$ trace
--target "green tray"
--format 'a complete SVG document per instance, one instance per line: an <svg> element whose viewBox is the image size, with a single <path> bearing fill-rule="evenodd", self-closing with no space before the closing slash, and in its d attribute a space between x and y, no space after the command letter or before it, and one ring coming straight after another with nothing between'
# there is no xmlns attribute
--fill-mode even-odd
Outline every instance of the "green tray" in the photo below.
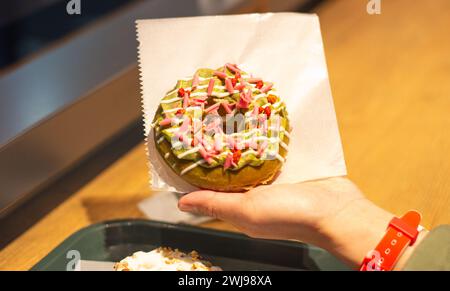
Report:
<svg viewBox="0 0 450 291"><path fill-rule="evenodd" d="M73 234L51 252L30 270L65 270L68 263L72 258L67 259L67 255L70 250L75 250L79 252L82 260L105 261L116 262L136 251L149 251L160 246L167 246L185 251L196 250L206 259L225 270L348 270L348 268L327 252L322 249L301 243L281 241L253 239L241 234L214 230L185 225L146 220L117 220L92 225Z"/></svg>

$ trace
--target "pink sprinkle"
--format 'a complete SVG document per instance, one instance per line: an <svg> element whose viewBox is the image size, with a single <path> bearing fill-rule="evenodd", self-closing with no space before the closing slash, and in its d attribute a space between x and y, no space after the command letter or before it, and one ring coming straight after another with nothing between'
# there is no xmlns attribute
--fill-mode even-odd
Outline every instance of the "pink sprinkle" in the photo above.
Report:
<svg viewBox="0 0 450 291"><path fill-rule="evenodd" d="M221 103L216 103L212 105L204 110L205 113L208 113L219 108L220 104Z"/></svg>
<svg viewBox="0 0 450 291"><path fill-rule="evenodd" d="M224 170L225 170L231 167L231 166L233 159L233 158L232 154L228 154L224 163Z"/></svg>
<svg viewBox="0 0 450 291"><path fill-rule="evenodd" d="M227 77L226 73L218 71L214 71L213 75L214 73L214 75L220 77L218 78L225 79Z"/></svg>
<svg viewBox="0 0 450 291"><path fill-rule="evenodd" d="M229 63L228 62L225 66L230 70L234 72L235 73L240 73L241 71L236 65Z"/></svg>
<svg viewBox="0 0 450 291"><path fill-rule="evenodd" d="M241 92L240 95L240 99L242 99L247 103L249 103L251 101L248 97L248 92L247 94L248 90L247 92Z"/></svg>
<svg viewBox="0 0 450 291"><path fill-rule="evenodd" d="M191 118L187 117L185 117L182 124L179 129L180 132L186 132L189 128L189 127L191 124Z"/></svg>
<svg viewBox="0 0 450 291"><path fill-rule="evenodd" d="M192 89L196 88L198 86L199 82L199 77L197 72L196 72L193 77L192 85Z"/></svg>
<svg viewBox="0 0 450 291"><path fill-rule="evenodd" d="M256 139L256 138L252 138L248 144L250 148L255 149L259 148L258 147L258 145Z"/></svg>
<svg viewBox="0 0 450 291"><path fill-rule="evenodd" d="M189 95L187 92L184 94L183 101L183 108L186 109L189 105Z"/></svg>
<svg viewBox="0 0 450 291"><path fill-rule="evenodd" d="M221 152L222 150L223 145L222 144L222 136L218 134L217 133L214 137L214 148L217 152Z"/></svg>
<svg viewBox="0 0 450 291"><path fill-rule="evenodd" d="M245 80L249 83L256 83L260 81L262 81L262 79L260 78L249 78Z"/></svg>
<svg viewBox="0 0 450 291"><path fill-rule="evenodd" d="M215 80L216 79L211 78L209 81L207 92L207 95L210 96L211 96L214 88Z"/></svg>
<svg viewBox="0 0 450 291"><path fill-rule="evenodd" d="M228 147L232 149L235 148L235 140L233 136L229 136L228 135L227 140Z"/></svg>
<svg viewBox="0 0 450 291"><path fill-rule="evenodd" d="M252 93L251 89L248 89L246 93L245 92L245 97L248 102L250 102L252 99Z"/></svg>
<svg viewBox="0 0 450 291"><path fill-rule="evenodd" d="M177 140L182 141L184 140L184 136L183 133L182 133L178 131L178 132L175 133L175 136Z"/></svg>
<svg viewBox="0 0 450 291"><path fill-rule="evenodd" d="M166 126L171 124L172 123L172 119L170 118L166 118L164 119L161 121L160 121L159 125L162 126Z"/></svg>
<svg viewBox="0 0 450 291"><path fill-rule="evenodd" d="M252 113L253 116L257 116L259 113L259 107L255 105Z"/></svg>
<svg viewBox="0 0 450 291"><path fill-rule="evenodd" d="M203 158L208 164L211 164L213 160L212 159L210 156L202 146L199 147L199 152L200 154Z"/></svg>
<svg viewBox="0 0 450 291"><path fill-rule="evenodd" d="M227 101L221 103L223 107L227 114L230 114L232 111L230 107L231 106L229 106Z"/></svg>
<svg viewBox="0 0 450 291"><path fill-rule="evenodd" d="M226 78L225 81L225 86L227 90L230 94L233 94L234 90L231 80L232 79Z"/></svg>
<svg viewBox="0 0 450 291"><path fill-rule="evenodd" d="M261 87L261 92L264 93L268 92L272 87L274 85L271 83L267 83L267 85L262 88Z"/></svg>
<svg viewBox="0 0 450 291"><path fill-rule="evenodd" d="M266 142L265 140L261 145L257 152L258 156L261 156L268 144L267 140Z"/></svg>
<svg viewBox="0 0 450 291"><path fill-rule="evenodd" d="M241 83L241 84L235 86L235 89L240 91L245 88L245 85Z"/></svg>
<svg viewBox="0 0 450 291"><path fill-rule="evenodd" d="M241 96L237 105L236 104L237 108L248 108L249 104L249 103L246 99L245 101L244 95L245 94L241 93Z"/></svg>

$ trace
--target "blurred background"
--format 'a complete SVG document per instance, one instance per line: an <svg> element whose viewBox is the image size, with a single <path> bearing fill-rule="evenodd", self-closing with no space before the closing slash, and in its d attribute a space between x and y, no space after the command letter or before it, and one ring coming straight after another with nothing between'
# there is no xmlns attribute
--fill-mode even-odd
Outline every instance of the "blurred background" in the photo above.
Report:
<svg viewBox="0 0 450 291"><path fill-rule="evenodd" d="M148 187L148 176L142 131L138 75L136 65L136 44L134 23L135 19L287 11L319 14L334 99L349 175L375 203L399 215L412 207L424 212L424 226L429 227L450 222L450 133L450 17L450 1L364 0L46 0L0 1L0 266L28 268L75 230L93 223L114 218L143 217L136 204L152 194ZM236 231L232 227L220 222L209 222L203 226ZM29 252L25 260L18 262L12 258L25 247ZM368 6L369 2L379 2L380 7Z"/></svg>

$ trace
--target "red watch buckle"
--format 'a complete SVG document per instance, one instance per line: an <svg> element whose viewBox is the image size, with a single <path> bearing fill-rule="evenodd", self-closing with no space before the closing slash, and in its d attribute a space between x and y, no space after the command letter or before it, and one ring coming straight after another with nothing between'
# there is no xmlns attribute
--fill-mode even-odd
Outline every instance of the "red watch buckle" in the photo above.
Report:
<svg viewBox="0 0 450 291"><path fill-rule="evenodd" d="M370 251L363 261L360 268L361 271L374 270L392 270L400 257L407 247L413 245L417 238L419 233L418 229L421 218L421 215L417 211L411 210L400 218L394 217L388 225L386 233L374 250Z"/></svg>
<svg viewBox="0 0 450 291"><path fill-rule="evenodd" d="M404 220L406 215L401 218L393 217L389 224L389 227L392 227L401 232L410 238L410 244L408 245L413 245L415 242L417 238L419 232L416 227L411 226L413 225L417 225L420 221L420 214L416 212L410 211L413 213L418 215L419 216L418 221L417 223L412 223L412 225ZM410 213L409 211L407 214Z"/></svg>

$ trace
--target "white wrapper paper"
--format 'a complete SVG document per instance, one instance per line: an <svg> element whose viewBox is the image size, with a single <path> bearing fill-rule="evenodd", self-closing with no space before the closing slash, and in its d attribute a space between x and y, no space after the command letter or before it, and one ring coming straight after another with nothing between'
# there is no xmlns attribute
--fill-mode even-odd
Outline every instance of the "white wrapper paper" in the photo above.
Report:
<svg viewBox="0 0 450 291"><path fill-rule="evenodd" d="M267 81L272 82L286 104L292 128L287 160L274 183L292 183L334 176L346 175L346 168L333 103L329 82L318 16L310 14L288 13L268 13L264 14L253 14L143 20L137 20L137 33L139 44L139 58L145 130L146 134L152 189L184 193L198 189L183 180L170 169L155 148L152 130L150 126L161 99L175 86L178 79L190 76L199 68L218 68L228 62L237 64L244 70Z"/></svg>

